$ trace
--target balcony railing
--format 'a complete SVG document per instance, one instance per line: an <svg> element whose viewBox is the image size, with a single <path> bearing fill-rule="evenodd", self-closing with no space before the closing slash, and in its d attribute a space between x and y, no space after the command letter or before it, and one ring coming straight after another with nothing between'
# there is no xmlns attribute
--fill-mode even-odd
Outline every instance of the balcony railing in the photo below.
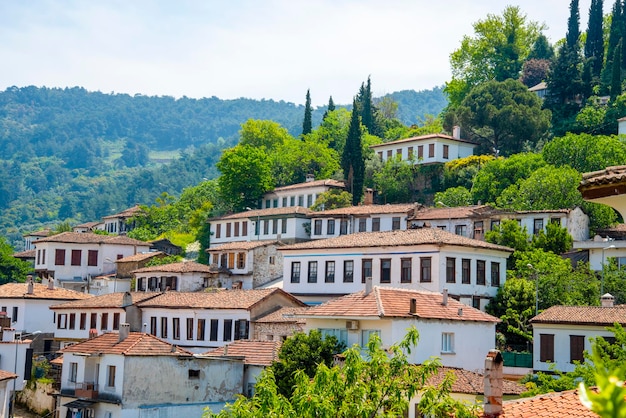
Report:
<svg viewBox="0 0 626 418"><path fill-rule="evenodd" d="M92 382L77 382L75 385L75 396L80 398L97 399L99 395L98 389L98 385Z"/></svg>

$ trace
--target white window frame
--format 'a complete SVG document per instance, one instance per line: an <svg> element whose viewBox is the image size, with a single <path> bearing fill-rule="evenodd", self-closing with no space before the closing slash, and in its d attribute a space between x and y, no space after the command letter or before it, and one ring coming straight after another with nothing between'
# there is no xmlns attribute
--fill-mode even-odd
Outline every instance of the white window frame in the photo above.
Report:
<svg viewBox="0 0 626 418"><path fill-rule="evenodd" d="M442 335L441 342L441 353L444 354L453 354L455 353L454 348L454 333L448 332L442 332L441 337Z"/></svg>

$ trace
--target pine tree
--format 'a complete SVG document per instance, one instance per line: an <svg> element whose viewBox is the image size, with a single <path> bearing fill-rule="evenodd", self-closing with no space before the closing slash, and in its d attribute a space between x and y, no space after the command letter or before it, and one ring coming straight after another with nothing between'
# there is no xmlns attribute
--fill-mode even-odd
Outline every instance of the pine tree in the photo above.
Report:
<svg viewBox="0 0 626 418"><path fill-rule="evenodd" d="M601 73L603 64L604 54L603 23L603 0L592 0L590 7L587 33L584 51L585 58L590 61L592 80L599 80Z"/></svg>
<svg viewBox="0 0 626 418"><path fill-rule="evenodd" d="M330 96L328 104L327 109L324 114L322 120L325 120L328 113L335 110L335 107L334 102L332 98L332 96Z"/></svg>
<svg viewBox="0 0 626 418"><path fill-rule="evenodd" d="M362 83L356 101L361 118L361 122L367 129L370 134L378 136L381 136L381 130L375 115L376 110L373 104L371 89L371 79L368 75L367 84Z"/></svg>
<svg viewBox="0 0 626 418"><path fill-rule="evenodd" d="M352 194L352 201L353 205L357 205L360 201L363 194L364 176L365 167L364 163L364 159L362 151L362 141L361 124L356 99L353 102L353 109L347 137L342 156L341 164L344 174L344 178L347 188Z"/></svg>
<svg viewBox="0 0 626 418"><path fill-rule="evenodd" d="M540 34L537 38L528 57L528 60L533 59L541 59L552 60L554 57L554 50L545 35Z"/></svg>
<svg viewBox="0 0 626 418"><path fill-rule="evenodd" d="M617 46L622 36L622 8L620 0L616 0L612 9L612 16L611 25L609 31L609 35L606 60L605 61L601 77L601 94L608 94L612 80L613 62L613 58L616 46Z"/></svg>
<svg viewBox="0 0 626 418"><path fill-rule="evenodd" d="M305 112L304 116L302 136L312 133L312 114L311 103L310 92L308 88L306 95Z"/></svg>

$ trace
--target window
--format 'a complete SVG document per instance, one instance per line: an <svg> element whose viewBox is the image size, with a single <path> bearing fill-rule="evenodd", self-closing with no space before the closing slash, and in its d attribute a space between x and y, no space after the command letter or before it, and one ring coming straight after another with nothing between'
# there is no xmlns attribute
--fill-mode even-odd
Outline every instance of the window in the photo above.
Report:
<svg viewBox="0 0 626 418"><path fill-rule="evenodd" d="M115 382L116 366L109 365L107 368L107 386L110 387L115 387Z"/></svg>
<svg viewBox="0 0 626 418"><path fill-rule="evenodd" d="M180 340L180 318L172 318L173 340Z"/></svg>
<svg viewBox="0 0 626 418"><path fill-rule="evenodd" d="M491 286L497 287L500 286L500 264L496 262L492 262L491 265Z"/></svg>
<svg viewBox="0 0 626 418"><path fill-rule="evenodd" d="M76 325L76 315L75 313L71 313L70 315L69 313L69 329L74 330Z"/></svg>
<svg viewBox="0 0 626 418"><path fill-rule="evenodd" d="M307 208L311 206L312 206L313 202L313 197L310 193L308 196L307 194Z"/></svg>
<svg viewBox="0 0 626 418"><path fill-rule="evenodd" d="M476 263L476 276L477 274L476 283L478 285L485 285L486 283L486 272L485 274L486 266L486 262L483 260L477 260Z"/></svg>
<svg viewBox="0 0 626 418"><path fill-rule="evenodd" d="M393 150L387 150L387 160L390 160L392 158Z"/></svg>
<svg viewBox="0 0 626 418"><path fill-rule="evenodd" d="M90 316L90 329L96 329L97 327L97 315L96 313L92 313Z"/></svg>
<svg viewBox="0 0 626 418"><path fill-rule="evenodd" d="M156 336L157 334L157 318L153 316L153 317L150 318L150 332L151 334Z"/></svg>
<svg viewBox="0 0 626 418"><path fill-rule="evenodd" d="M70 363L69 376L69 382L77 382L77 379L78 365L76 362L72 362Z"/></svg>
<svg viewBox="0 0 626 418"><path fill-rule="evenodd" d="M466 232L467 228L466 225L456 225L455 228L455 234L458 235L462 236L466 236Z"/></svg>
<svg viewBox="0 0 626 418"><path fill-rule="evenodd" d="M187 340L193 340L194 323L194 319L192 318L187 318L186 321L186 328Z"/></svg>
<svg viewBox="0 0 626 418"><path fill-rule="evenodd" d="M444 353L454 353L454 333L450 333L444 332L443 334L442 332L441 348L441 352Z"/></svg>
<svg viewBox="0 0 626 418"><path fill-rule="evenodd" d="M197 324L197 332L196 336L198 341L204 341L205 337L206 321L205 319L198 319Z"/></svg>
<svg viewBox="0 0 626 418"><path fill-rule="evenodd" d="M273 219L272 222L272 234L277 234L278 232L278 224L279 220L277 219Z"/></svg>
<svg viewBox="0 0 626 418"><path fill-rule="evenodd" d="M308 264L308 282L311 283L316 283L317 281L317 261L309 261Z"/></svg>
<svg viewBox="0 0 626 418"><path fill-rule="evenodd" d="M248 339L249 326L249 322L244 319L240 319L242 320L236 320L235 323L235 340Z"/></svg>
<svg viewBox="0 0 626 418"><path fill-rule="evenodd" d="M407 148L407 156L408 156L407 158L408 160L412 160L413 158L413 148L412 146Z"/></svg>
<svg viewBox="0 0 626 418"><path fill-rule="evenodd" d="M343 281L347 283L352 283L353 281L354 269L354 261L350 260L345 260L344 263L344 272Z"/></svg>
<svg viewBox="0 0 626 418"><path fill-rule="evenodd" d="M335 220L331 219L327 221L327 235L334 235L335 233Z"/></svg>
<svg viewBox="0 0 626 418"><path fill-rule="evenodd" d="M435 144L429 144L428 149L429 147L428 153L429 158L433 158L435 155Z"/></svg>
<svg viewBox="0 0 626 418"><path fill-rule="evenodd" d="M490 225L490 229L493 230L499 228L500 224L500 221L498 220L492 220Z"/></svg>
<svg viewBox="0 0 626 418"><path fill-rule="evenodd" d="M210 322L210 341L217 341L218 337L218 333L219 321L216 319L211 319Z"/></svg>
<svg viewBox="0 0 626 418"><path fill-rule="evenodd" d="M270 220L264 220L263 223L263 233L264 235L268 235L269 233L269 228Z"/></svg>
<svg viewBox="0 0 626 418"><path fill-rule="evenodd" d="M271 206L271 200L267 199L266 201L265 199L265 208L270 208Z"/></svg>
<svg viewBox="0 0 626 418"><path fill-rule="evenodd" d="M540 334L540 362L554 362L554 334Z"/></svg>
<svg viewBox="0 0 626 418"><path fill-rule="evenodd" d="M272 207L275 208L279 207L278 206L278 199L273 199L272 203Z"/></svg>
<svg viewBox="0 0 626 418"><path fill-rule="evenodd" d="M469 259L462 259L462 283L465 284L470 284L471 282L471 260Z"/></svg>
<svg viewBox="0 0 626 418"><path fill-rule="evenodd" d="M551 218L550 221L550 223L555 224L559 226L561 226L561 218Z"/></svg>
<svg viewBox="0 0 626 418"><path fill-rule="evenodd" d="M380 274L380 283L390 283L391 281L391 259L381 259Z"/></svg>
<svg viewBox="0 0 626 418"><path fill-rule="evenodd" d="M81 259L82 251L80 250L71 250L71 265L74 266L80 266L81 264Z"/></svg>
<svg viewBox="0 0 626 418"><path fill-rule="evenodd" d="M287 197L283 197L282 200L282 207L287 207Z"/></svg>
<svg viewBox="0 0 626 418"><path fill-rule="evenodd" d="M80 316L80 321L79 326L81 330L85 330L86 328L86 322L87 314L85 313L81 313Z"/></svg>
<svg viewBox="0 0 626 418"><path fill-rule="evenodd" d="M235 253L228 253L228 267L229 269L233 269L235 265Z"/></svg>
<svg viewBox="0 0 626 418"><path fill-rule="evenodd" d="M372 259L363 259L362 262L362 275L361 280L362 278L362 283L366 283L366 279L372 277Z"/></svg>
<svg viewBox="0 0 626 418"><path fill-rule="evenodd" d="M88 266L97 266L98 264L98 250L88 250Z"/></svg>
<svg viewBox="0 0 626 418"><path fill-rule="evenodd" d="M282 219L281 229L281 233L285 234L286 232L287 234L287 219Z"/></svg>
<svg viewBox="0 0 626 418"><path fill-rule="evenodd" d="M396 155L400 157L401 160L402 156L402 149L400 148L396 150Z"/></svg>
<svg viewBox="0 0 626 418"><path fill-rule="evenodd" d="M12 310L12 322L17 322L18 320L18 307L13 307Z"/></svg>
<svg viewBox="0 0 626 418"><path fill-rule="evenodd" d="M215 238L221 238L221 224L216 224L215 227L216 227L215 232Z"/></svg>
<svg viewBox="0 0 626 418"><path fill-rule="evenodd" d="M449 146L444 144L443 147L443 157L444 159L448 159L449 157Z"/></svg>
<svg viewBox="0 0 626 418"><path fill-rule="evenodd" d="M242 252L237 254L237 268L240 269L244 269L246 264L246 254Z"/></svg>
<svg viewBox="0 0 626 418"><path fill-rule="evenodd" d="M224 323L223 341L231 341L232 339L232 319L226 319L225 318Z"/></svg>
<svg viewBox="0 0 626 418"><path fill-rule="evenodd" d="M483 221L478 221L474 223L474 238L477 239L482 239L483 233L484 232L483 227Z"/></svg>
<svg viewBox="0 0 626 418"><path fill-rule="evenodd" d="M378 218L372 218L372 232L375 232L380 231L380 218L376 217Z"/></svg>
<svg viewBox="0 0 626 418"><path fill-rule="evenodd" d="M113 325L112 329L115 330L119 330L120 320L120 313L114 313L113 316Z"/></svg>
<svg viewBox="0 0 626 418"><path fill-rule="evenodd" d="M400 217L393 217L392 220L392 230L399 230L400 228Z"/></svg>
<svg viewBox="0 0 626 418"><path fill-rule="evenodd" d="M542 232L543 228L543 219L534 219L533 226L533 233L534 235L538 235L541 230Z"/></svg>
<svg viewBox="0 0 626 418"><path fill-rule="evenodd" d="M325 266L326 267L325 272L325 282L328 283L333 283L335 280L335 261L326 261Z"/></svg>
<svg viewBox="0 0 626 418"><path fill-rule="evenodd" d="M169 319L166 317L161 317L161 332L160 334L161 338L167 338L168 334L167 323L168 323L167 319Z"/></svg>
<svg viewBox="0 0 626 418"><path fill-rule="evenodd" d="M420 282L431 282L431 264L432 262L431 257L421 257L420 260Z"/></svg>
<svg viewBox="0 0 626 418"><path fill-rule="evenodd" d="M58 329L67 329L67 314L59 314L58 316L58 320L57 325Z"/></svg>
<svg viewBox="0 0 626 418"><path fill-rule="evenodd" d="M299 195L298 198L298 206L304 206L304 197L303 195Z"/></svg>
<svg viewBox="0 0 626 418"><path fill-rule="evenodd" d="M449 283L455 283L456 281L456 259L452 257L446 257L446 282Z"/></svg>
<svg viewBox="0 0 626 418"><path fill-rule="evenodd" d="M103 313L101 317L101 329L104 330L108 330L108 313Z"/></svg>
<svg viewBox="0 0 626 418"><path fill-rule="evenodd" d="M290 199L290 205L291 207L295 206L295 196L291 196Z"/></svg>
<svg viewBox="0 0 626 418"><path fill-rule="evenodd" d="M383 157L383 152L381 151L378 152L378 156L382 161Z"/></svg>
<svg viewBox="0 0 626 418"><path fill-rule="evenodd" d="M189 369L188 372L188 379L192 380L196 380L200 378L200 370Z"/></svg>
<svg viewBox="0 0 626 418"><path fill-rule="evenodd" d="M411 279L412 261L410 258L402 258L401 261L401 283L411 283Z"/></svg>
<svg viewBox="0 0 626 418"><path fill-rule="evenodd" d="M225 235L226 237L230 237L231 235L231 223L229 222L230 223L226 223L226 231Z"/></svg>
<svg viewBox="0 0 626 418"><path fill-rule="evenodd" d="M274 265L275 263L275 256L269 256L269 258L268 262L270 265Z"/></svg>
<svg viewBox="0 0 626 418"><path fill-rule="evenodd" d="M292 262L291 267L291 282L294 283L298 283L300 282L300 278L301 264L300 262Z"/></svg>
<svg viewBox="0 0 626 418"><path fill-rule="evenodd" d="M423 145L419 145L418 148L418 159L423 159Z"/></svg>
<svg viewBox="0 0 626 418"><path fill-rule="evenodd" d="M55 249L55 265L65 265L65 249Z"/></svg>
<svg viewBox="0 0 626 418"><path fill-rule="evenodd" d="M314 235L321 235L322 233L322 220L318 220L320 219L314 221Z"/></svg>
<svg viewBox="0 0 626 418"><path fill-rule="evenodd" d="M244 236L244 237L248 235L248 223L247 221L243 221L242 224L242 236Z"/></svg>
<svg viewBox="0 0 626 418"><path fill-rule="evenodd" d="M235 222L234 225L234 237L238 237L239 235L239 222Z"/></svg>
<svg viewBox="0 0 626 418"><path fill-rule="evenodd" d="M381 331L379 330L362 330L361 333L361 347L366 348L370 340L373 335L377 335L380 339Z"/></svg>
<svg viewBox="0 0 626 418"><path fill-rule="evenodd" d="M340 222L340 235L346 235L347 233L347 228L348 224L347 220L343 219Z"/></svg>
<svg viewBox="0 0 626 418"><path fill-rule="evenodd" d="M472 307L480 310L481 306L481 300L480 296L472 296Z"/></svg>
<svg viewBox="0 0 626 418"><path fill-rule="evenodd" d="M361 232L366 232L366 218L359 218L358 225L358 231Z"/></svg>
<svg viewBox="0 0 626 418"><path fill-rule="evenodd" d="M347 329L345 328L333 329L327 329L321 328L319 330L323 338L325 338L329 336L334 336L337 340L339 343L343 343L347 346L348 341L347 336Z"/></svg>
<svg viewBox="0 0 626 418"><path fill-rule="evenodd" d="M576 335L570 335L570 363L574 363L574 361L584 362L583 354L585 340L584 336Z"/></svg>

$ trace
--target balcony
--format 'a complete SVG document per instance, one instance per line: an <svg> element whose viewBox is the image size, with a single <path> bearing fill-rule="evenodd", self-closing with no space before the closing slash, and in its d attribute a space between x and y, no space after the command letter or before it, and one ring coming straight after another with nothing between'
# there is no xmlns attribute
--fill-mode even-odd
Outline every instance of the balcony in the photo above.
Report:
<svg viewBox="0 0 626 418"><path fill-rule="evenodd" d="M81 383L76 383L75 388L75 396L79 398L97 399L99 397L98 386L97 384L90 382L79 382Z"/></svg>
<svg viewBox="0 0 626 418"><path fill-rule="evenodd" d="M109 402L120 403L121 399L117 394L104 392L100 394L98 384L91 382L75 382L77 383L67 382L68 385L61 388L61 395L83 399L88 399L96 401L105 401Z"/></svg>

